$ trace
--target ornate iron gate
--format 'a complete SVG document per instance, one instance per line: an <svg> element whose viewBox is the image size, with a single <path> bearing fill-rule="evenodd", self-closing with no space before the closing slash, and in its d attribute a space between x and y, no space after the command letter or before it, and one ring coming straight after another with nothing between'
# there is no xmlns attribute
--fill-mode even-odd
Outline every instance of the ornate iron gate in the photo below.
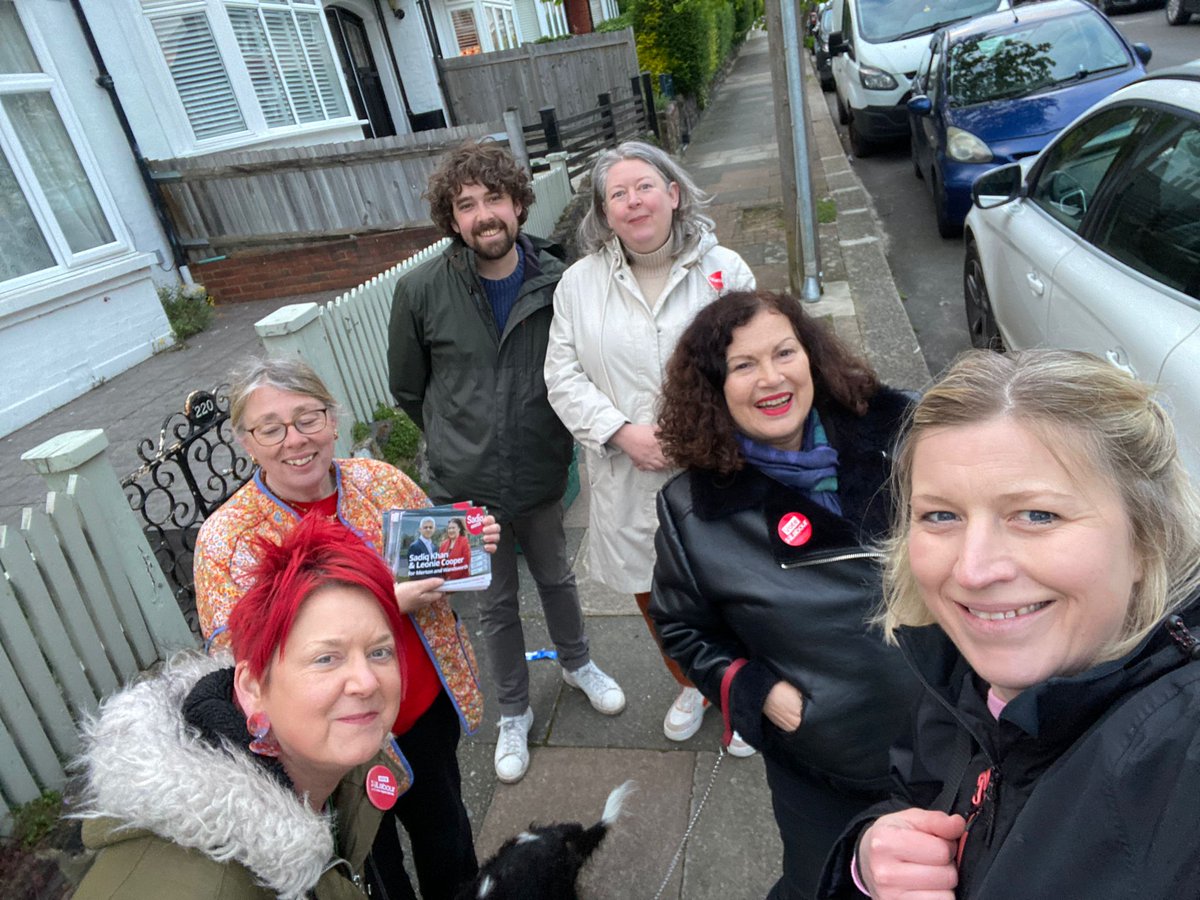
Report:
<svg viewBox="0 0 1200 900"><path fill-rule="evenodd" d="M229 419L228 385L221 385L212 392L197 390L188 395L182 411L173 413L164 420L157 442L149 437L142 440L136 452L144 465L121 480L132 510L143 518L146 535L190 627L200 637L196 611L192 567L196 536L202 522L249 478L252 471L251 461L234 439Z"/></svg>

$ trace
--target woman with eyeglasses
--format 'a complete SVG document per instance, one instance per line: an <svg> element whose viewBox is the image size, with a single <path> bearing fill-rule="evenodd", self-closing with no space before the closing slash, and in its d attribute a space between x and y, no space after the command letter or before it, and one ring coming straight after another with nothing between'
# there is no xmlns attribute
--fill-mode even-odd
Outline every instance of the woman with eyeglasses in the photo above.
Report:
<svg viewBox="0 0 1200 900"><path fill-rule="evenodd" d="M234 376L230 394L230 420L235 436L257 466L253 477L202 524L193 559L198 620L211 650L228 644L226 626L232 609L250 587L260 538L278 543L306 514L338 521L382 555L382 519L386 509L428 507L427 495L406 475L385 462L368 459L334 459L334 445L338 432L338 404L311 368L297 359L258 360ZM480 725L484 705L475 657L467 634L446 599L441 577L398 582L395 593L405 626L398 638L406 662L405 695L392 731L414 775L414 787L399 800L380 828L372 851L388 898L416 898L404 869L396 819L408 830L422 898L453 898L460 883L473 879L477 866L470 823L461 798L461 782L456 753L462 727L470 734ZM485 549L493 550L500 528L488 517L484 531Z"/></svg>

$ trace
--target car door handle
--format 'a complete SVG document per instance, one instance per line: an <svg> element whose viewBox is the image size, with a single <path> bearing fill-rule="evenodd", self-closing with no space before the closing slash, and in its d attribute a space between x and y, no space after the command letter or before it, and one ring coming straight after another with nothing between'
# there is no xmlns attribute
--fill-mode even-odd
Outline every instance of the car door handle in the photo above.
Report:
<svg viewBox="0 0 1200 900"><path fill-rule="evenodd" d="M1028 272L1026 277L1030 287L1034 294L1040 297L1044 295L1045 289L1044 283L1037 274L1033 272Z"/></svg>
<svg viewBox="0 0 1200 900"><path fill-rule="evenodd" d="M1137 374L1131 365L1128 363L1126 354L1121 349L1110 349L1105 352L1105 356L1109 363L1132 377L1136 378Z"/></svg>

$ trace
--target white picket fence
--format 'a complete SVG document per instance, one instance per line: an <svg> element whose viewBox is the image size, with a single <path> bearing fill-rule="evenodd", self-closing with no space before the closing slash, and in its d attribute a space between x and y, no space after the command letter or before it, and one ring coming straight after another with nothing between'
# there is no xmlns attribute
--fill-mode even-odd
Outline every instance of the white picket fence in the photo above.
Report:
<svg viewBox="0 0 1200 900"><path fill-rule="evenodd" d="M19 525L0 525L0 832L8 833L10 808L37 798L44 790L61 789L66 782L65 764L79 748L75 722L79 714L94 709L100 699L143 670L194 641L157 562L131 512L104 452L108 442L100 430L64 434L23 455L43 473L52 488L43 509L24 508Z"/></svg>
<svg viewBox="0 0 1200 900"><path fill-rule="evenodd" d="M308 362L324 380L335 397L356 421L371 422L379 405L391 406L394 402L388 387L387 334L394 290L398 280L446 248L450 240L444 239L324 305L309 303L286 306L255 324L266 351L273 356L296 356ZM551 169L533 178L536 199L523 230L534 235L548 237L574 194L567 173L566 154L551 154ZM334 451L341 456L350 455L350 428L342 428Z"/></svg>

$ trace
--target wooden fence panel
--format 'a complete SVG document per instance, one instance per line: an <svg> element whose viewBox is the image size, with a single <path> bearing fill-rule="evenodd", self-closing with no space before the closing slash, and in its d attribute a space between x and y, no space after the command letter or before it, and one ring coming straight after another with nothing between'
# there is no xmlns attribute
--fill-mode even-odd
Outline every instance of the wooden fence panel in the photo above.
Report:
<svg viewBox="0 0 1200 900"><path fill-rule="evenodd" d="M0 719L0 789L6 799L6 807L30 802L38 798L41 792L4 722ZM5 823L9 822L6 816Z"/></svg>
<svg viewBox="0 0 1200 900"><path fill-rule="evenodd" d="M88 708L94 704L95 694L81 667L78 654L73 650L71 641L37 569L29 547L17 529L0 525L0 565L13 588L23 614L29 622L39 645L58 682L63 688L67 702L72 709Z"/></svg>
<svg viewBox="0 0 1200 900"><path fill-rule="evenodd" d="M51 742L61 758L67 758L78 749L78 739L71 711L64 700L54 676L38 648L38 642L7 580L0 573L0 634L3 638L3 650L15 671L15 682L21 686L33 709L37 710Z"/></svg>
<svg viewBox="0 0 1200 900"><path fill-rule="evenodd" d="M421 196L442 154L466 140L498 131L498 115L492 121L387 138L256 151L234 151L193 157L150 161L150 167L182 239L205 256L242 248L287 243L340 234L365 234L428 224L428 210Z"/></svg>
<svg viewBox="0 0 1200 900"><path fill-rule="evenodd" d="M78 475L68 477L67 495L75 500L84 531L87 535L95 558L104 562L97 567L113 601L116 613L139 670L151 666L159 657L155 644L133 588L121 563L122 553L113 535L109 518L102 509L90 484Z"/></svg>
<svg viewBox="0 0 1200 900"><path fill-rule="evenodd" d="M100 635L90 616L72 576L49 519L46 514L26 508L21 530L44 581L50 598L70 638L78 660L82 662L96 696L103 696L116 689L120 682L116 672L106 656Z"/></svg>
<svg viewBox="0 0 1200 900"><path fill-rule="evenodd" d="M538 109L552 105L563 118L594 108L597 93L604 90L628 92L631 78L640 74L632 28L618 32L577 35L568 40L539 44L529 44L510 50L438 60L448 103L459 121L488 122L499 120L507 108L516 107L524 123L538 122Z"/></svg>
<svg viewBox="0 0 1200 900"><path fill-rule="evenodd" d="M48 521L52 523L65 561L74 575L74 582L78 589L80 601L89 612L119 681L124 682L140 671L117 615L114 599L110 595L83 530L77 505L72 497L62 492L51 492L47 498Z"/></svg>
<svg viewBox="0 0 1200 900"><path fill-rule="evenodd" d="M34 706L17 677L16 672L6 653L0 650L0 684L7 685L0 693L0 717L3 721L30 772L40 784L49 787L60 787L65 781L65 773L36 713Z"/></svg>

